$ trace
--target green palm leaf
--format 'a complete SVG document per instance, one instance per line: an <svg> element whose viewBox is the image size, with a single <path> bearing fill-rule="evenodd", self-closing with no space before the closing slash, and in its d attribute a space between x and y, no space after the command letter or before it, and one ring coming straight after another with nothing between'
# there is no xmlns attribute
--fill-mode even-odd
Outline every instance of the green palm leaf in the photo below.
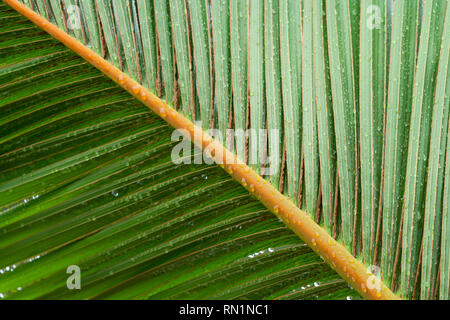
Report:
<svg viewBox="0 0 450 320"><path fill-rule="evenodd" d="M221 169L216 166L175 164L171 160L172 147L178 142L171 140L172 129L132 97L88 64L30 23L26 31L14 30L21 17L4 18L12 12L1 4L0 11L3 21L0 31L0 64L1 94L1 127L2 137L0 161L1 179L0 285L2 298L21 299L129 298L146 299L190 298L243 299L343 298L358 295L307 246ZM66 268L71 265L79 265L82 273L82 290L68 290L66 286ZM37 49L23 60L19 58L24 47ZM30 36L42 36L42 41L30 45Z"/></svg>
<svg viewBox="0 0 450 320"><path fill-rule="evenodd" d="M44 1L34 0L21 2L158 95L204 129L219 129L211 134L292 201L305 210L339 242L371 272L403 298L449 299L449 136L448 64L449 60L449 0L402 1L384 0L184 0ZM0 297L15 298L261 299L338 298L356 295L339 276L281 222L290 222L262 197L258 202L242 186L253 192L245 179L236 182L215 165L189 163L203 154L192 146L181 162L173 163L173 153L182 150L177 136L168 125L104 75L2 3L0 17ZM81 266L83 290L68 290L66 268L71 265ZM350 262L335 269L364 296L374 283L356 283L349 274ZM339 260L329 243L329 256L318 250L334 269ZM304 240L314 248L315 239L312 234ZM273 218L262 202L283 219ZM132 88L124 87L147 104ZM14 6L17 0L4 0Z"/></svg>

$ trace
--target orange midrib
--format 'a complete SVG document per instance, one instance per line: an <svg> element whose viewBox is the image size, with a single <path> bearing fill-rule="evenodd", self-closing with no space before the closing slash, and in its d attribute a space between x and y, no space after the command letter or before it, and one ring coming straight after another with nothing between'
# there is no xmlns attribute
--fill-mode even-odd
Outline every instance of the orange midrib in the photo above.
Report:
<svg viewBox="0 0 450 320"><path fill-rule="evenodd" d="M222 167L237 181L246 188L317 253L344 279L357 291L364 297L368 299L401 299L382 283L380 290L367 288L373 274L367 272L367 267L353 256L346 248L335 240L321 227L310 218L307 213L301 210L292 202L242 161L238 159L236 155L227 149L219 142L215 140L200 128L196 126L189 120L130 77L75 39L27 7L16 0L2 0L90 63L130 93L176 129L184 129L192 142L203 150L208 149L216 163L223 163Z"/></svg>

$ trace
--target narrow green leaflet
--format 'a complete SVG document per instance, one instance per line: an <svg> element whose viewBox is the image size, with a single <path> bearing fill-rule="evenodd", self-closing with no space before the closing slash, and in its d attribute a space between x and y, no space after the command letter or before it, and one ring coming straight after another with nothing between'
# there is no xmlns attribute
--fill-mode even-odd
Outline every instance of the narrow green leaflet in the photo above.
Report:
<svg viewBox="0 0 450 320"><path fill-rule="evenodd" d="M115 26L113 17L112 4L110 0L96 0L98 11L104 32L105 41L108 49L109 58L111 62L118 68L122 68L122 64L119 44L117 40L116 35Z"/></svg>
<svg viewBox="0 0 450 320"><path fill-rule="evenodd" d="M449 163L450 155L450 126L447 122L448 127L447 138L446 156L445 179L443 198L442 217L442 232L440 266L440 286L439 299L446 300L450 299L450 167ZM437 85L437 93L435 99L435 105L441 105L448 110L450 101L449 86L449 66L450 60L449 56L450 48L450 37L444 37L445 39L442 46ZM447 7L445 25L443 34L446 35L450 33L450 20L449 7ZM444 83L445 80L445 96L442 95ZM445 75L445 68L447 71L447 75ZM445 60L445 56L447 56L447 60Z"/></svg>
<svg viewBox="0 0 450 320"><path fill-rule="evenodd" d="M384 172L383 183L383 210L381 266L384 280L388 285L392 285L395 261L392 257L394 252L396 254L400 229L402 207L406 167L410 112L412 97L416 51L418 8L418 0L413 1L398 1L394 2L393 14L388 86L388 94L384 135L384 157L383 168Z"/></svg>
<svg viewBox="0 0 450 320"><path fill-rule="evenodd" d="M403 211L402 256L401 293L405 297L412 297L421 248L420 241L422 236L424 221L424 213L426 195L427 163L429 153L431 126L433 111L433 103L436 86L436 79L445 13L446 2L439 0L425 2L423 15L420 41L414 83L409 140ZM440 144L432 146L439 149Z"/></svg>
<svg viewBox="0 0 450 320"><path fill-rule="evenodd" d="M126 61L125 62L126 67L125 71L133 78L137 81L141 82L142 80L138 65L139 65L139 59L138 50L136 44L137 43L132 30L132 25L131 2L127 1L126 2L119 0L113 0L112 2L117 21L117 27L121 37Z"/></svg>
<svg viewBox="0 0 450 320"><path fill-rule="evenodd" d="M350 52L352 53L353 68L355 92L355 102L358 107L359 105L359 85L360 87L359 75L360 59L358 58L360 55L360 36L361 30L359 29L365 25L360 22L364 22L364 16L361 15L361 0L348 0L350 16L351 43L351 48ZM356 118L357 127L359 127L359 108L357 108L356 113L357 117ZM357 135L360 133L357 129Z"/></svg>
<svg viewBox="0 0 450 320"><path fill-rule="evenodd" d="M271 172L268 178L277 189L279 185L280 170L276 168L280 167L282 148L282 108L280 56L279 0L265 0L264 15L264 42L265 54L264 58L265 62L266 104L267 102L267 124L268 156L271 162L265 161L275 172Z"/></svg>
<svg viewBox="0 0 450 320"><path fill-rule="evenodd" d="M37 8L36 8L40 15L47 18L48 20L49 16L49 12L48 11L45 3L44 0L35 0L35 2L37 6Z"/></svg>
<svg viewBox="0 0 450 320"><path fill-rule="evenodd" d="M155 92L157 85L156 86L157 79L156 75L158 74L157 69L157 49L156 38L155 13L153 3L152 1L137 1L138 8L139 24L143 47L144 61L145 67L144 84L151 90Z"/></svg>
<svg viewBox="0 0 450 320"><path fill-rule="evenodd" d="M59 28L67 32L66 26L64 22L64 15L62 11L61 2L60 0L49 0L49 4L52 10L57 24Z"/></svg>
<svg viewBox="0 0 450 320"><path fill-rule="evenodd" d="M210 127L210 124L213 107L213 103L211 71L211 57L208 24L208 15L205 0L190 0L188 2L190 10L190 21L192 29L192 35L194 58L194 62L196 73L196 85L200 108L200 117L203 128L206 129Z"/></svg>
<svg viewBox="0 0 450 320"><path fill-rule="evenodd" d="M102 47L98 21L96 7L94 0L84 0L80 2L81 7L81 12L84 16L84 19L86 22L88 34L87 37L89 40L89 44L96 53L102 55ZM61 17L57 13L56 16Z"/></svg>
<svg viewBox="0 0 450 320"><path fill-rule="evenodd" d="M33 0L23 0L22 2L30 8L32 8L32 2L31 1Z"/></svg>
<svg viewBox="0 0 450 320"><path fill-rule="evenodd" d="M437 295L439 261L441 233L443 231L441 224L443 213L443 195L447 141L450 101L450 72L449 68L450 46L450 38L443 36L443 41L440 51L439 63L434 100L429 159L428 166L425 205L425 213L423 239L422 265L421 282L421 299L434 299ZM445 18L445 22L443 35L450 34L450 6L447 5ZM448 268L445 269L446 258L445 249L442 252L441 277L446 279L448 275ZM440 284L444 286L441 291L449 290L444 281ZM445 239L443 239L442 245L445 247ZM442 233L443 237L446 233Z"/></svg>
<svg viewBox="0 0 450 320"><path fill-rule="evenodd" d="M184 113L188 118L192 119L194 114L195 98L194 93L192 57L191 56L189 41L189 34L187 18L187 11L186 2L183 0L174 0L170 2L170 6L174 44L176 56L178 75L178 81L181 92L182 108Z"/></svg>
<svg viewBox="0 0 450 320"><path fill-rule="evenodd" d="M440 269L441 270L440 277L440 287L439 298L443 300L448 300L450 297L450 217L449 203L450 187L450 166L446 166L445 171L444 199L442 215L442 237ZM446 159L449 159L450 155L450 139L448 139L447 144L446 155ZM447 137L450 136L450 125L447 133Z"/></svg>
<svg viewBox="0 0 450 320"><path fill-rule="evenodd" d="M249 6L249 27L248 50L248 75L250 107L250 129L251 127L249 146L249 162L259 174L261 171L262 163L264 159L266 145L264 135L260 134L262 130L266 128L265 101L265 77L264 44L264 1L250 1Z"/></svg>
<svg viewBox="0 0 450 320"><path fill-rule="evenodd" d="M361 13L363 23L360 29L360 95L360 141L361 189L362 193L361 204L362 216L363 256L366 263L372 264L376 244L377 226L377 218L379 213L381 178L384 117L385 108L386 52L386 9L384 0L362 0L361 5Z"/></svg>
<svg viewBox="0 0 450 320"><path fill-rule="evenodd" d="M317 203L319 192L319 162L317 120L317 114L315 98L314 66L313 31L313 1L305 1L303 5L303 31L302 54L302 99L303 141L305 165L306 205L307 211L314 218L317 210Z"/></svg>
<svg viewBox="0 0 450 320"><path fill-rule="evenodd" d="M215 107L218 113L218 128L221 133L224 145L228 145L227 140L226 130L229 126L230 118L231 88L230 41L230 4L229 0L222 0L220 1L213 1L211 4L211 12L213 43L214 54L215 90Z"/></svg>
<svg viewBox="0 0 450 320"><path fill-rule="evenodd" d="M329 232L331 232L334 224L334 214L336 182L336 147L334 130L332 100L329 67L329 62L326 33L325 8L325 2L321 1L313 1L313 45L314 71L315 99L317 114L317 123L320 165L320 174L322 193L322 212L324 225Z"/></svg>
<svg viewBox="0 0 450 320"><path fill-rule="evenodd" d="M164 86L165 97L168 103L172 103L174 96L174 86L175 82L174 73L174 66L172 38L172 29L171 31L169 4L167 0L155 0L154 3L156 27L159 44L160 56L162 68L162 75Z"/></svg>
<svg viewBox="0 0 450 320"><path fill-rule="evenodd" d="M248 61L247 51L248 45L248 11L249 1L230 1L230 35L231 57L232 91L235 133L236 154L242 161L246 160L245 131L247 127L248 95L247 97L248 81L247 69Z"/></svg>
<svg viewBox="0 0 450 320"><path fill-rule="evenodd" d="M356 203L357 197L357 151L356 120L355 89L353 73L353 56L348 52L352 52L352 46L349 3L337 0L327 1L326 13L327 17L328 43L330 62L330 67L336 137L337 156L339 173L340 191L342 214L342 238L345 245L350 248L353 244L353 238L356 233L354 229L354 225L357 213Z"/></svg>
<svg viewBox="0 0 450 320"><path fill-rule="evenodd" d="M301 119L302 115L301 108L301 38L302 30L300 16L301 18L301 2L294 0L288 0L284 1L280 1L280 51L281 67L282 89L284 124L284 133L286 144L287 184L287 193L293 202L298 204L302 147Z"/></svg>
<svg viewBox="0 0 450 320"><path fill-rule="evenodd" d="M447 300L450 299L450 167L448 164L450 157L450 138L450 126L448 126L447 138L446 159L445 175L442 214L442 238L441 243L440 272L440 287L439 298ZM448 38L444 44L444 48L449 46L449 39ZM447 12L446 21L446 28L448 31L448 14ZM449 103L447 94L446 98L447 108ZM448 75L447 77L447 88L448 86Z"/></svg>

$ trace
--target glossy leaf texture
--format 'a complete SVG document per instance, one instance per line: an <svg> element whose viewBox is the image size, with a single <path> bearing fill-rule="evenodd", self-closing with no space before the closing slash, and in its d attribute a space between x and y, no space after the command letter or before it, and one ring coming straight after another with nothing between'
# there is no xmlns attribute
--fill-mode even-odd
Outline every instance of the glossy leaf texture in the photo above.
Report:
<svg viewBox="0 0 450 320"><path fill-rule="evenodd" d="M369 272L382 279L391 289L404 298L429 299L446 298L450 289L448 219L449 184L448 169L448 57L448 0L130 0L42 1L22 1L39 14L106 58L205 129L214 129L214 138L222 138L226 146L311 216L356 257L365 263ZM25 48L20 56L11 55L3 58L8 64L30 58L34 54ZM20 188L22 177L16 176L6 187ZM47 41L39 32L30 36L36 44ZM10 131L1 140L17 138L21 134ZM18 115L11 109L3 116L13 120ZM25 37L16 30L16 40L8 40L11 45ZM61 59L73 68L64 52L60 52ZM32 48L43 55L48 48ZM46 176L48 172L42 169L37 177ZM18 27L26 23L23 19L17 22ZM59 170L59 163L48 170ZM19 127L19 131L24 134L28 129ZM82 73L85 67L80 65L77 70ZM43 88L38 80L35 88Z"/></svg>
<svg viewBox="0 0 450 320"><path fill-rule="evenodd" d="M181 159L185 161L176 165L172 160L172 154L180 141L172 139L173 129L125 91L51 37L19 16L2 4L0 8L0 115L0 298L15 299L295 299L340 299L359 296L307 246L260 203L218 166L189 164L193 154L200 152L194 148ZM69 266L78 266L81 271L81 290L69 290L66 283L70 275L66 271Z"/></svg>
<svg viewBox="0 0 450 320"><path fill-rule="evenodd" d="M440 50L442 45L443 28L446 12L447 2L438 0L436 1L428 1L424 3L421 35L416 66L413 93L406 174L403 210L403 220L402 247L402 261L401 290L403 295L412 296L415 284L419 262L420 251L426 249L423 245L426 244L429 234L424 234L424 219L429 219L429 212L426 217L424 213L426 198L426 184L427 178L433 178L427 175L429 147L440 148L440 142L435 140L435 145L430 146L431 125L433 114L433 105L435 93ZM422 293L426 298L431 290L426 287L431 285L425 281ZM432 257L423 256L425 265L432 262ZM419 245L422 237L424 241L422 246ZM422 271L430 272L426 268ZM434 127L438 129L437 122Z"/></svg>
<svg viewBox="0 0 450 320"><path fill-rule="evenodd" d="M397 269L397 258L400 253L399 242L401 230L403 196L405 183L407 149L410 117L410 108L412 101L412 91L414 79L414 70L418 35L418 17L419 1L397 1L394 3L390 53L386 116L384 131L383 190L382 242L381 265L383 277L388 284L392 284L395 279L394 273Z"/></svg>

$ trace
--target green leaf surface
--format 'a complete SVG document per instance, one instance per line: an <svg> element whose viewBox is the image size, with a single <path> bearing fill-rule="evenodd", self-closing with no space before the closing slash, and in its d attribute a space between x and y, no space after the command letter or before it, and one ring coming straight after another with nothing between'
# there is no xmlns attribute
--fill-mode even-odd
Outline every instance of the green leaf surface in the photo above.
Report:
<svg viewBox="0 0 450 320"><path fill-rule="evenodd" d="M313 299L333 299L358 298L354 291L290 230L217 165L174 164L171 152L178 141L171 141L172 128L143 105L73 53L61 51L54 39L46 44L52 54L42 55L41 50L33 50L34 55L20 61L18 50L15 57L0 55L0 95L10 97L0 105L0 131L11 136L0 143L0 187L2 200L0 218L0 297L10 299ZM81 269L81 290L67 289L67 266L76 265ZM65 82L79 84L76 90L66 90ZM187 161L199 150L193 149L183 158ZM29 41L24 38L16 46L27 46ZM29 27L29 35L35 34L37 27ZM3 59L17 62L6 67ZM0 4L0 13L7 9ZM0 41L6 35L0 31ZM84 66L80 73L77 66Z"/></svg>
<svg viewBox="0 0 450 320"><path fill-rule="evenodd" d="M209 20L205 1L201 0L192 0L188 1L190 12L190 20L192 31L192 35L194 59L194 63L196 74L196 85L200 107L200 117L203 129L209 129L213 107L212 82L211 57L209 35Z"/></svg>
<svg viewBox="0 0 450 320"><path fill-rule="evenodd" d="M302 53L302 98L303 142L305 167L306 205L307 211L313 219L316 215L318 203L319 187L319 160L318 139L317 114L315 96L314 66L313 31L313 1L305 1L303 5L303 30Z"/></svg>
<svg viewBox="0 0 450 320"><path fill-rule="evenodd" d="M226 146L325 228L374 274L403 298L424 299L449 298L448 190L448 73L447 0L282 0L169 0L128 1L82 0L26 0L21 2L99 54L202 127L217 139L227 137ZM184 192L183 180L169 164L168 153L173 143L159 137L162 123L145 118L128 95L41 30L2 3L0 7L0 91L0 173L0 206L5 208L0 224L12 236L0 238L0 246L15 248L3 258L10 262L34 251L50 252L63 242L68 245L85 238L83 218L71 220L71 234L60 224L68 217L58 211L67 206L75 208L79 199L93 200L114 186L105 176L114 175L129 157L147 164L142 174L153 176L160 170ZM219 289L205 285L208 275L191 264L192 278L158 255L158 249L142 254L141 266L154 259L173 267L163 280L154 275L165 273L158 267L144 276L136 264L131 268L108 260L87 255L99 269L89 267L89 297L182 298L187 290L192 297L256 299L261 296L274 299L342 297L341 280L332 279L318 289L301 284L298 291L296 276L315 263L302 256L300 266L292 266L288 260L266 265L248 277L236 271L233 257L226 255L217 257L218 265L199 258L210 272L219 278ZM108 210L116 210L121 220L130 216L127 197L124 204L101 202L91 208L108 226L115 223ZM57 197L45 205L26 209L33 197L45 193ZM69 297L57 286L63 275L52 279L54 286L44 296ZM101 270L102 260L113 274L115 290L100 280L109 277ZM193 232L185 239L173 239L182 248L186 239L193 239L199 251L205 248L195 241L204 236ZM162 168L152 166L144 160L148 156L153 158L168 163ZM145 187L151 194L161 192L160 179ZM205 222L206 234L224 234ZM41 213L44 220L52 218L55 225L37 224ZM227 286L229 272L235 274L236 285ZM241 216L237 215L221 226L240 222ZM175 262L191 260L189 252L184 258L173 256ZM102 186L83 193L85 184L94 185ZM99 226L93 225L85 231L94 235ZM133 285L127 280L138 269ZM121 162L115 158L119 149L123 150ZM211 194L228 191L211 187ZM149 120L148 126L142 128L137 124ZM128 184L126 174L118 182ZM39 295L38 284L32 294ZM221 179L213 181L223 187ZM157 138L159 143L146 143Z"/></svg>
<svg viewBox="0 0 450 320"><path fill-rule="evenodd" d="M326 33L325 9L323 1L315 1L313 4L313 49L314 69L315 99L317 114L317 122L320 168L320 174L322 193L322 206L323 222L328 231L331 232L333 228L335 215L335 211L336 174L337 170L336 163L336 147L333 114L330 75L328 51Z"/></svg>
<svg viewBox="0 0 450 320"><path fill-rule="evenodd" d="M336 137L337 159L340 186L340 190L342 213L342 238L344 242L349 248L356 245L353 238L356 234L354 227L358 212L357 209L357 154L356 116L354 72L352 50L352 33L350 21L351 15L349 2L344 2L335 0L327 1L326 13L327 17L328 43L329 56L334 58L330 60L330 67Z"/></svg>
<svg viewBox="0 0 450 320"><path fill-rule="evenodd" d="M235 131L242 133L235 135L236 151L237 156L243 161L246 161L246 147L245 134L241 134L247 129L248 95L248 73L247 75L248 59L247 53L248 47L248 14L247 16L249 1L230 1L230 36L231 58L231 74L234 120Z"/></svg>
<svg viewBox="0 0 450 320"><path fill-rule="evenodd" d="M117 28L123 45L125 58L126 72L131 75L131 77L137 81L142 81L139 68L138 69L139 61L138 49L136 45L137 41L134 33L132 30L132 13L131 2L128 1L126 2L118 0L113 0L112 3L117 23Z"/></svg>
<svg viewBox="0 0 450 320"><path fill-rule="evenodd" d="M120 47L118 41L114 19L112 7L112 2L109 0L96 0L96 2L100 19L104 33L105 40L107 48L108 48L109 58L113 64L117 67L121 69L122 68L122 64Z"/></svg>
<svg viewBox="0 0 450 320"><path fill-rule="evenodd" d="M175 0L170 2L171 17L172 21L174 44L176 54L178 75L178 81L181 91L181 96L183 112L188 118L192 119L194 114L195 102L194 90L193 73L192 56L190 48L190 43L187 16L187 5L184 0Z"/></svg>
<svg viewBox="0 0 450 320"><path fill-rule="evenodd" d="M433 111L433 103L436 85L436 77L439 60L437 58L440 52L445 13L446 2L438 0L425 2L423 14L420 43L418 53L414 84L411 117L408 152L408 159L406 173L404 202L403 206L404 224L402 236L402 259L401 292L406 297L411 297L413 293L421 248L420 241L422 235L424 223L424 209L425 205L428 158L430 143L431 126ZM425 263L433 262L429 258ZM432 147L439 148L440 144Z"/></svg>
<svg viewBox="0 0 450 320"><path fill-rule="evenodd" d="M266 104L267 102L267 131L268 151L267 156L270 160L267 164L271 167L278 167L281 161L282 145L282 119L283 115L282 110L281 79L280 53L279 16L279 1L266 0L264 4L264 28L265 54L264 58L265 62ZM268 177L268 178L277 189L279 185L280 169L275 172Z"/></svg>
<svg viewBox="0 0 450 320"><path fill-rule="evenodd" d="M376 245L376 236L378 232L378 218L380 206L383 141L383 135L385 104L386 74L386 3L382 0L363 0L361 4L361 16L365 22L360 28L360 89L360 120L361 178L361 199L363 251L364 259L368 264L372 264Z"/></svg>
<svg viewBox="0 0 450 320"><path fill-rule="evenodd" d="M414 75L414 69L417 45L418 1L396 1L394 4L390 54L387 105L386 113L383 168L384 172L383 183L383 231L381 261L381 267L383 274L383 278L388 285L392 285L395 265L393 254L397 255L398 241L401 230L401 217L406 167L410 113Z"/></svg>
<svg viewBox="0 0 450 320"><path fill-rule="evenodd" d="M293 202L298 204L300 179L300 172L302 148L302 130L301 125L302 121L301 100L301 38L302 30L300 16L301 18L301 2L293 0L280 1L280 43L281 41L280 50L282 89L284 124L284 128L286 144L287 182L287 193Z"/></svg>
<svg viewBox="0 0 450 320"><path fill-rule="evenodd" d="M428 166L425 205L424 233L423 241L421 287L421 299L431 299L437 297L439 260L441 233L446 237L444 228L443 230L441 224L443 213L443 204L444 172L445 166L448 135L448 128L450 101L449 97L450 93L450 72L449 68L450 48L450 38L445 36L440 50L440 54L433 108L431 136L430 137L430 150ZM450 33L450 7L447 5L443 35ZM444 252L442 256L441 268L442 272L441 276L446 280L448 273L445 267L447 257ZM448 285L445 280L441 282L442 287L441 292L448 290ZM442 243L445 253L445 237ZM445 300L445 292L440 298Z"/></svg>
<svg viewBox="0 0 450 320"><path fill-rule="evenodd" d="M264 1L249 1L249 24L248 47L248 72L250 119L250 129L251 127L249 146L249 162L254 168L257 173L261 173L262 164L265 160L266 141L264 136L260 133L266 126L265 71L264 46L265 42L264 35Z"/></svg>
<svg viewBox="0 0 450 320"><path fill-rule="evenodd" d="M164 87L164 94L168 103L173 103L174 95L174 86L175 82L174 73L173 45L172 36L172 30L170 22L171 21L168 1L164 0L155 0L154 4L156 28L159 46L162 71L162 76Z"/></svg>
<svg viewBox="0 0 450 320"><path fill-rule="evenodd" d="M214 87L215 91L215 108L217 108L218 118L218 129L221 134L222 142L225 146L230 145L227 142L227 131L230 121L230 114L229 110L231 99L231 71L230 58L231 54L230 49L230 18L229 14L230 10L230 4L228 0L223 0L219 1L212 1L211 6L212 34L214 40L213 44L214 56L214 73L215 83Z"/></svg>

